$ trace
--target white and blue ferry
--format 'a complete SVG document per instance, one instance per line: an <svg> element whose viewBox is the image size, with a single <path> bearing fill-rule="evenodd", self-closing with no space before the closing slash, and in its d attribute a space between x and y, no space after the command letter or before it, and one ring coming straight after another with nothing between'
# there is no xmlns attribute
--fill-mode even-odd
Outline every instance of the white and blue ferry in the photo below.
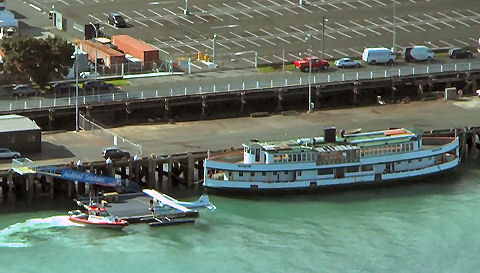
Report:
<svg viewBox="0 0 480 273"><path fill-rule="evenodd" d="M309 191L321 189L325 187L382 183L424 176L439 173L453 168L459 165L459 137L428 137L413 133L405 129L393 129L369 132L359 132L346 134L342 131L341 136L337 136L335 127L325 128L325 137L302 138L284 141L264 142L253 140L243 144L243 151L222 153L215 155L206 159L204 165L204 185L209 192L251 194L296 191Z"/></svg>

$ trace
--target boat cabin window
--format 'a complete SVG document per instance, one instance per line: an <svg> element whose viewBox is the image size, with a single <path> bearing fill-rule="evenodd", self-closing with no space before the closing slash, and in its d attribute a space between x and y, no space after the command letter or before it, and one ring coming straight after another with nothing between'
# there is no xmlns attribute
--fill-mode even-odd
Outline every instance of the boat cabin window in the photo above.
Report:
<svg viewBox="0 0 480 273"><path fill-rule="evenodd" d="M243 172L239 172L239 176L243 176Z"/></svg>
<svg viewBox="0 0 480 273"><path fill-rule="evenodd" d="M284 171L284 174L288 175L289 172L288 171Z"/></svg>
<svg viewBox="0 0 480 273"><path fill-rule="evenodd" d="M372 171L373 169L373 165L369 164L371 165L362 165L361 168L362 171Z"/></svg>
<svg viewBox="0 0 480 273"><path fill-rule="evenodd" d="M262 176L266 176L266 172L262 172Z"/></svg>
<svg viewBox="0 0 480 273"><path fill-rule="evenodd" d="M297 174L297 176L301 176L302 175L302 171L298 171Z"/></svg>
<svg viewBox="0 0 480 273"><path fill-rule="evenodd" d="M347 166L346 171L350 173L354 172L358 172L359 170L359 166L351 166L349 167L348 168Z"/></svg>
<svg viewBox="0 0 480 273"><path fill-rule="evenodd" d="M333 169L318 169L317 171L317 175L324 175L333 174Z"/></svg>
<svg viewBox="0 0 480 273"><path fill-rule="evenodd" d="M251 177L252 176L255 176L255 172L250 172Z"/></svg>

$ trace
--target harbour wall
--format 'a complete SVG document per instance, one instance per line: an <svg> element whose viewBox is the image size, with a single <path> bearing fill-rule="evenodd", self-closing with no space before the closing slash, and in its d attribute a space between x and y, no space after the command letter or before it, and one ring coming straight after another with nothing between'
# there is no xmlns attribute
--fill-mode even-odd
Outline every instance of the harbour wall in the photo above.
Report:
<svg viewBox="0 0 480 273"><path fill-rule="evenodd" d="M315 110L371 105L381 103L400 103L415 100L443 97L445 88L454 87L465 95L474 94L478 87L478 80L480 76L480 71L473 70L468 72L446 72L433 74L398 76L388 78L355 80L349 81L311 84L310 93L308 85L300 85L281 87L210 93L140 99L132 99L124 101L112 101L79 106L79 110L87 119L94 120L106 127L148 123L202 120L248 116L257 116L273 114L287 114L292 111L306 111L308 107L308 98L309 92ZM30 109L7 111L0 111L0 114L18 114L26 116L34 120L43 130L74 129L75 111L75 105L52 108Z"/></svg>

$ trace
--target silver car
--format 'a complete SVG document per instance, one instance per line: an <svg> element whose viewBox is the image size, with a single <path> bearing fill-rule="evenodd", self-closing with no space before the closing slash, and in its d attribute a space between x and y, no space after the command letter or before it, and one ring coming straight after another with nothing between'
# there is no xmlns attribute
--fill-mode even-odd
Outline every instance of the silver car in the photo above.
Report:
<svg viewBox="0 0 480 273"><path fill-rule="evenodd" d="M21 154L19 152L10 150L11 149L5 148L0 148L0 159L4 159L17 158L21 156Z"/></svg>

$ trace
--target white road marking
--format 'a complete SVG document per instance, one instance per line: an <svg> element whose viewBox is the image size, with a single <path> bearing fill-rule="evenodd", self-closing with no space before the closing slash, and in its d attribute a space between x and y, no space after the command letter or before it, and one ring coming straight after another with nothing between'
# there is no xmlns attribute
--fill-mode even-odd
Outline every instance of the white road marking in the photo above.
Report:
<svg viewBox="0 0 480 273"><path fill-rule="evenodd" d="M268 18L269 16L257 10L254 10L254 12L259 14L263 16Z"/></svg>
<svg viewBox="0 0 480 273"><path fill-rule="evenodd" d="M270 41L265 39L266 38L261 38L262 40L274 46L276 45L276 44Z"/></svg>
<svg viewBox="0 0 480 273"><path fill-rule="evenodd" d="M151 18L148 20L152 21L152 22L162 26L165 26L163 24Z"/></svg>
<svg viewBox="0 0 480 273"><path fill-rule="evenodd" d="M267 1L280 7L281 7L281 5L271 0L267 0Z"/></svg>
<svg viewBox="0 0 480 273"><path fill-rule="evenodd" d="M232 43L235 44L240 47L245 48L245 46L243 46L243 45L236 42L225 37L221 35L217 34L217 38L218 37L222 39Z"/></svg>
<svg viewBox="0 0 480 273"><path fill-rule="evenodd" d="M451 11L452 13L456 13L455 14L460 16L466 18L466 16L460 13L455 11Z"/></svg>
<svg viewBox="0 0 480 273"><path fill-rule="evenodd" d="M371 0L379 4L385 6L383 7L388 6L382 2L381 2L377 0Z"/></svg>
<svg viewBox="0 0 480 273"><path fill-rule="evenodd" d="M286 43L291 44L291 42L280 37L273 37L280 40Z"/></svg>
<svg viewBox="0 0 480 273"><path fill-rule="evenodd" d="M95 21L99 22L103 21L102 20L90 14L87 15L95 20Z"/></svg>
<svg viewBox="0 0 480 273"><path fill-rule="evenodd" d="M286 7L283 8L286 9L286 10L291 12L295 14L299 14L298 13Z"/></svg>
<svg viewBox="0 0 480 273"><path fill-rule="evenodd" d="M295 59L302 59L302 57L297 55L294 55L290 53L287 54L291 56Z"/></svg>
<svg viewBox="0 0 480 273"><path fill-rule="evenodd" d="M297 6L300 8L304 10L305 11L310 12L308 13L313 13L311 10L307 9L306 8L302 6Z"/></svg>
<svg viewBox="0 0 480 273"><path fill-rule="evenodd" d="M146 16L134 10L135 11L131 11L133 12L144 18L148 18Z"/></svg>
<svg viewBox="0 0 480 273"><path fill-rule="evenodd" d="M285 59L284 59L275 55L271 55L274 57L282 61L286 60L285 61L287 60Z"/></svg>
<svg viewBox="0 0 480 273"><path fill-rule="evenodd" d="M347 56L347 53L341 51L337 49L332 50L338 53L342 56Z"/></svg>
<svg viewBox="0 0 480 273"><path fill-rule="evenodd" d="M334 8L341 10L343 10L343 9L334 5L330 3L327 3L328 5Z"/></svg>
<svg viewBox="0 0 480 273"><path fill-rule="evenodd" d="M83 5L86 4L80 0L75 0L78 2Z"/></svg>
<svg viewBox="0 0 480 273"><path fill-rule="evenodd" d="M372 6L363 2L364 1L358 0L358 2L366 6L371 8Z"/></svg>
<svg viewBox="0 0 480 273"><path fill-rule="evenodd" d="M469 37L469 39L473 41L477 44L479 43L479 39L477 38Z"/></svg>
<svg viewBox="0 0 480 273"><path fill-rule="evenodd" d="M225 45L224 44L217 41L216 44L217 44L228 49L232 49L231 48Z"/></svg>
<svg viewBox="0 0 480 273"><path fill-rule="evenodd" d="M344 1L342 3L354 9L357 9L357 7Z"/></svg>
<svg viewBox="0 0 480 273"><path fill-rule="evenodd" d="M150 27L148 25L139 21L135 19L134 20L134 21L141 25L145 26L146 27Z"/></svg>
<svg viewBox="0 0 480 273"><path fill-rule="evenodd" d="M360 52L352 48L348 48L349 50L359 55L362 55L362 52Z"/></svg>
<svg viewBox="0 0 480 273"><path fill-rule="evenodd" d="M251 61L245 58L242 58L243 60L252 64L256 64L255 63L254 61Z"/></svg>
<svg viewBox="0 0 480 273"><path fill-rule="evenodd" d="M434 44L430 41L425 41L426 44L428 44L433 48L438 48L440 47ZM411 44L413 46L416 44Z"/></svg>
<svg viewBox="0 0 480 273"><path fill-rule="evenodd" d="M458 42L467 46L471 45L461 40L454 38L456 39L452 39Z"/></svg>
<svg viewBox="0 0 480 273"><path fill-rule="evenodd" d="M196 14L194 14L195 18L196 16L197 18L202 20L208 23L208 20Z"/></svg>
<svg viewBox="0 0 480 273"><path fill-rule="evenodd" d="M339 31L340 30L336 30L328 26L325 26L325 28L327 28L333 31L335 31L340 34L348 38L353 38L349 35L344 33ZM336 23L338 24L337 21Z"/></svg>
<svg viewBox="0 0 480 273"><path fill-rule="evenodd" d="M260 59L268 63L274 63L272 61L268 60L257 55L258 59Z"/></svg>
<svg viewBox="0 0 480 273"><path fill-rule="evenodd" d="M382 34L367 27L361 25L351 20L348 21L355 25L359 27L367 29L369 31L378 35L382 35ZM365 36L367 36L363 34L363 33L360 35Z"/></svg>
<svg viewBox="0 0 480 273"><path fill-rule="evenodd" d="M328 10L324 8L319 5L318 5L315 3L311 3L312 5L326 12L328 12Z"/></svg>
<svg viewBox="0 0 480 273"><path fill-rule="evenodd" d="M410 33L411 31L397 24L397 26L396 27L401 29L405 31ZM379 18L379 20L386 22L388 24L393 25L392 23L388 21L383 19L384 18ZM386 30L388 30L393 33L393 31L391 31L387 28L383 28Z"/></svg>
<svg viewBox="0 0 480 273"><path fill-rule="evenodd" d="M445 44L450 47L453 47L453 44L447 42L442 40L439 40L439 42L441 42Z"/></svg>
<svg viewBox="0 0 480 273"><path fill-rule="evenodd" d="M258 38L259 36L247 30L244 30L244 32L250 35Z"/></svg>
<svg viewBox="0 0 480 273"><path fill-rule="evenodd" d="M250 9L252 8L242 3L237 1L237 3L245 8Z"/></svg>
<svg viewBox="0 0 480 273"><path fill-rule="evenodd" d="M133 19L127 15L126 14L119 11L117 12L122 15L124 17L130 20Z"/></svg>
<svg viewBox="0 0 480 273"><path fill-rule="evenodd" d="M470 25L465 23L466 22L463 22L459 20L455 20L455 21L468 27L470 27Z"/></svg>
<svg viewBox="0 0 480 273"><path fill-rule="evenodd" d="M70 4L62 0L57 0L62 3L63 3L68 6L70 5Z"/></svg>
<svg viewBox="0 0 480 273"><path fill-rule="evenodd" d="M228 13L225 11L213 6L214 5L208 4L208 6L220 12L220 14L224 14L229 16L237 20L240 20L235 16L233 15Z"/></svg>
<svg viewBox="0 0 480 273"><path fill-rule="evenodd" d="M430 23L420 19L411 15L407 15L412 18L428 25L439 30L440 30L442 29Z"/></svg>

